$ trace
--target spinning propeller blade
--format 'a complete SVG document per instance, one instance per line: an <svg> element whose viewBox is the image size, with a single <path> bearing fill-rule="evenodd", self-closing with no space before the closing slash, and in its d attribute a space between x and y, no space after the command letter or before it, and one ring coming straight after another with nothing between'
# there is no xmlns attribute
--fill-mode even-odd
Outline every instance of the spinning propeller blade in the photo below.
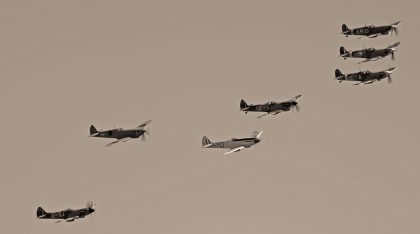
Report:
<svg viewBox="0 0 420 234"><path fill-rule="evenodd" d="M144 133L141 135L141 139L142 141L146 141L146 136L144 135L148 134L146 135L150 135L150 130L146 129L144 129Z"/></svg>
<svg viewBox="0 0 420 234"><path fill-rule="evenodd" d="M296 108L296 112L299 113L300 112L300 108L298 104L297 103L294 107L295 110Z"/></svg>
<svg viewBox="0 0 420 234"><path fill-rule="evenodd" d="M91 209L95 208L96 205L91 201L88 201L86 207L89 208L93 208Z"/></svg>
<svg viewBox="0 0 420 234"><path fill-rule="evenodd" d="M391 34L395 33L398 37L399 33L398 26L399 25L401 21L397 21L399 22L396 22L392 24L391 25Z"/></svg>

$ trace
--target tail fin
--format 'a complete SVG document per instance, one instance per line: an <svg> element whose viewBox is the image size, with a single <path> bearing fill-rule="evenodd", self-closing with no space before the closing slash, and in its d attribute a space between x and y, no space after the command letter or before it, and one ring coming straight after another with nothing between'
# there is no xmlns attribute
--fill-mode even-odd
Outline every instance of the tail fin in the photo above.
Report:
<svg viewBox="0 0 420 234"><path fill-rule="evenodd" d="M339 69L336 69L335 72L335 78L339 80L344 78L344 76Z"/></svg>
<svg viewBox="0 0 420 234"><path fill-rule="evenodd" d="M342 45L340 48L340 55L347 55L349 53Z"/></svg>
<svg viewBox="0 0 420 234"><path fill-rule="evenodd" d="M203 136L202 141L202 145L203 147L209 145L213 143L205 136Z"/></svg>
<svg viewBox="0 0 420 234"><path fill-rule="evenodd" d="M47 213L42 207L38 207L37 210L37 218L42 218L47 215Z"/></svg>
<svg viewBox="0 0 420 234"><path fill-rule="evenodd" d="M246 104L245 100L242 99L240 103L240 109L244 109L248 107L249 107L247 103Z"/></svg>
<svg viewBox="0 0 420 234"><path fill-rule="evenodd" d="M350 33L350 30L345 23L344 25L343 23L342 28L342 33L345 34Z"/></svg>
<svg viewBox="0 0 420 234"><path fill-rule="evenodd" d="M96 133L98 133L97 129L92 125L90 127L90 134L92 135Z"/></svg>

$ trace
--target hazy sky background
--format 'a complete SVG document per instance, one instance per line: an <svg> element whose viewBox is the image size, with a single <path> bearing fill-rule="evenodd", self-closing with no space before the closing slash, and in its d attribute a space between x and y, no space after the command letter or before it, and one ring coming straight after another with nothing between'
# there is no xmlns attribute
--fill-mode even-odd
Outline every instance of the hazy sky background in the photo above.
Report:
<svg viewBox="0 0 420 234"><path fill-rule="evenodd" d="M420 210L419 105L420 98L418 60L420 36L419 1L243 1L223 0L201 1L186 0L172 1L24 1L2 0L0 4L0 61L1 153L0 174L1 194L0 229L2 233L78 233L265 234L418 234ZM145 143L136 140L111 147L104 146L112 140L88 138L91 123L99 129L134 127L151 118L151 135ZM300 114L290 112L261 119L255 114L245 114L238 111L241 97L251 103L286 100L302 93ZM356 60L345 61L338 57L340 45L353 49L373 46L385 47L397 41L402 41L394 62L390 59L358 65ZM264 130L261 143L250 149L224 157L221 150L201 149L201 137L206 134L211 140L222 140L233 137L247 137L255 129ZM359 87L333 80L335 68L339 68L345 73L367 69L377 71L397 65L391 86L385 81ZM89 199L97 203L97 212L90 217L71 223L56 224L52 221L36 219L36 207L41 206L48 211L83 207ZM368 24L388 24L402 19L400 35L361 40L340 35L342 22L351 28Z"/></svg>

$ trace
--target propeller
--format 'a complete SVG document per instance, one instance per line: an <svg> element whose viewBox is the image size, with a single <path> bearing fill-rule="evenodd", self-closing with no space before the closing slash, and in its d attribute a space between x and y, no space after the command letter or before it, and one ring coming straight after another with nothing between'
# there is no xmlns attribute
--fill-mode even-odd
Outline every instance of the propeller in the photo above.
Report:
<svg viewBox="0 0 420 234"><path fill-rule="evenodd" d="M88 201L86 205L87 209L88 208L94 209L96 205L91 201Z"/></svg>
<svg viewBox="0 0 420 234"><path fill-rule="evenodd" d="M391 34L396 33L394 34L398 36L399 35L399 31L397 27L396 26L392 26L391 30Z"/></svg>
<svg viewBox="0 0 420 234"><path fill-rule="evenodd" d="M391 75L396 69L396 67L391 67L393 68L390 68L386 70L385 71L386 75L387 74L388 79L388 83L391 83L392 81Z"/></svg>
<svg viewBox="0 0 420 234"><path fill-rule="evenodd" d="M142 135L141 134L141 139L142 141L146 141L146 137L145 134L150 135L150 130L148 128L150 122L152 122L152 120L149 120L147 121L142 124L136 127L138 128L135 129L139 130L143 130L144 131Z"/></svg>
<svg viewBox="0 0 420 234"><path fill-rule="evenodd" d="M146 141L146 135L145 137L146 133L149 137L150 133L150 130L146 129L144 129L144 133L141 135L141 139L142 141Z"/></svg>
<svg viewBox="0 0 420 234"><path fill-rule="evenodd" d="M260 138L263 133L263 131L261 131L255 130L253 134L254 135L256 139L260 139Z"/></svg>
<svg viewBox="0 0 420 234"><path fill-rule="evenodd" d="M294 108L298 114L300 112L300 108L298 104L294 105Z"/></svg>
<svg viewBox="0 0 420 234"><path fill-rule="evenodd" d="M399 42L397 45L396 43L394 47L390 47L389 49L391 52L391 59L394 60L395 60L395 56L394 52L397 51L396 46L398 46Z"/></svg>
<svg viewBox="0 0 420 234"><path fill-rule="evenodd" d="M391 34L395 33L398 37L399 33L398 26L401 21L398 21L398 22L391 24Z"/></svg>

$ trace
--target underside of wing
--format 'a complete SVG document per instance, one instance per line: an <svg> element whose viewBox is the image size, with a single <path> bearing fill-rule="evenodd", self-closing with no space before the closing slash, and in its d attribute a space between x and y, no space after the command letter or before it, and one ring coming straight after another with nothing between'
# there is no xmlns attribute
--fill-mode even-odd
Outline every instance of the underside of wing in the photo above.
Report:
<svg viewBox="0 0 420 234"><path fill-rule="evenodd" d="M224 155L231 154L229 153L237 152L245 148L244 146L239 146L241 147L238 147L224 153Z"/></svg>
<svg viewBox="0 0 420 234"><path fill-rule="evenodd" d="M366 85L367 84L371 84L375 82L377 80L371 80L369 81L361 82L353 84L354 85L358 85L362 84Z"/></svg>
<svg viewBox="0 0 420 234"><path fill-rule="evenodd" d="M264 114L257 117L257 118L261 118L271 114L272 113L268 112Z"/></svg>
<svg viewBox="0 0 420 234"><path fill-rule="evenodd" d="M375 38L381 35L382 34L372 34L368 35L358 38L359 39L371 38Z"/></svg>
<svg viewBox="0 0 420 234"><path fill-rule="evenodd" d="M400 42L397 42L387 47L388 48L394 48L399 46L400 44Z"/></svg>
<svg viewBox="0 0 420 234"><path fill-rule="evenodd" d="M106 147L116 144L116 143L120 143L125 142L133 138L127 137L123 138L122 138L118 140L112 142L106 145Z"/></svg>

